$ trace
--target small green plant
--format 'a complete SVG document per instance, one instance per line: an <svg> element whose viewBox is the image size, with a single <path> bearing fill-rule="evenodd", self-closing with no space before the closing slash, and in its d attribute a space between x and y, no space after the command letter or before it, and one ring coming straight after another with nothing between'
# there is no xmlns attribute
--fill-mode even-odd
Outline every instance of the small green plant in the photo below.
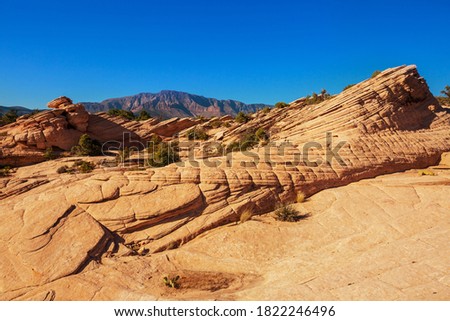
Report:
<svg viewBox="0 0 450 321"><path fill-rule="evenodd" d="M350 84L346 86L345 86L343 90L344 91L354 86L356 84Z"/></svg>
<svg viewBox="0 0 450 321"><path fill-rule="evenodd" d="M201 128L193 128L187 131L186 135L188 139L189 140L207 140L209 137L207 133Z"/></svg>
<svg viewBox="0 0 450 321"><path fill-rule="evenodd" d="M235 118L235 121L239 123L247 123L250 119L250 117L246 114L244 112L240 111L240 113L239 111Z"/></svg>
<svg viewBox="0 0 450 321"><path fill-rule="evenodd" d="M290 105L284 102L278 102L275 104L275 108L282 108L287 107Z"/></svg>
<svg viewBox="0 0 450 321"><path fill-rule="evenodd" d="M60 174L67 173L69 168L66 166L62 166L57 169L57 173Z"/></svg>
<svg viewBox="0 0 450 321"><path fill-rule="evenodd" d="M371 78L375 78L376 77L380 74L381 74L381 71L377 70L376 70L372 73Z"/></svg>
<svg viewBox="0 0 450 321"><path fill-rule="evenodd" d="M300 214L297 210L292 207L292 205L283 205L276 209L275 213L276 217L276 219L280 221L291 222L296 222L302 219L309 217L309 214Z"/></svg>
<svg viewBox="0 0 450 321"><path fill-rule="evenodd" d="M11 168L9 166L5 166L1 168L0 169L0 177L6 177L10 175L11 173Z"/></svg>
<svg viewBox="0 0 450 321"><path fill-rule="evenodd" d="M270 112L271 108L268 106L267 106L263 108L262 111L262 112L266 114Z"/></svg>
<svg viewBox="0 0 450 321"><path fill-rule="evenodd" d="M130 111L119 109L111 109L106 113L111 116L119 116L126 119L130 120L134 120L136 118L134 114Z"/></svg>
<svg viewBox="0 0 450 321"><path fill-rule="evenodd" d="M180 160L178 149L178 145L173 143L160 142L156 144L151 144L148 150L149 157L146 161L146 165L153 167L161 167L166 166L172 163L179 162Z"/></svg>
<svg viewBox="0 0 450 321"><path fill-rule="evenodd" d="M48 147L44 153L44 158L47 160L51 160L56 158L56 156L54 152L52 147Z"/></svg>
<svg viewBox="0 0 450 321"><path fill-rule="evenodd" d="M319 94L313 92L312 95L308 95L305 100L304 104L307 105L312 105L320 103L331 98L332 96L328 93L326 89L322 89L321 93Z"/></svg>
<svg viewBox="0 0 450 321"><path fill-rule="evenodd" d="M80 137L78 145L77 145L73 147L72 146L71 153L78 156L96 156L101 155L101 145L98 141L91 139L89 135L88 134L84 134Z"/></svg>
<svg viewBox="0 0 450 321"><path fill-rule="evenodd" d="M10 110L1 116L3 117L0 118L0 122L5 125L8 124L15 122L19 116L17 110L13 109L11 110Z"/></svg>
<svg viewBox="0 0 450 321"><path fill-rule="evenodd" d="M149 119L152 118L149 113L145 110L142 110L139 114L139 116L135 119L139 121L144 121Z"/></svg>
<svg viewBox="0 0 450 321"><path fill-rule="evenodd" d="M426 169L424 170L419 170L418 173L419 176L436 176L436 173L431 170Z"/></svg>
<svg viewBox="0 0 450 321"><path fill-rule="evenodd" d="M178 275L174 277L171 277L167 276L163 277L163 281L164 285L170 288L172 288L179 289L180 287L180 282L179 284L180 276Z"/></svg>
<svg viewBox="0 0 450 321"><path fill-rule="evenodd" d="M267 141L269 138L268 134L266 132L263 128L258 128L260 129L256 130L255 135L256 138L261 141Z"/></svg>
<svg viewBox="0 0 450 321"><path fill-rule="evenodd" d="M76 168L82 173L88 173L92 171L95 167L95 165L93 163L85 161L80 161L82 162L77 163Z"/></svg>

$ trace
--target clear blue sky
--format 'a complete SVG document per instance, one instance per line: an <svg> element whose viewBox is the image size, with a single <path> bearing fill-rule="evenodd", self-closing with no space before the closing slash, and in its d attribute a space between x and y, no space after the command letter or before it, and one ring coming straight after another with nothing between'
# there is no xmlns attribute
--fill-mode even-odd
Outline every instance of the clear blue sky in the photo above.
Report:
<svg viewBox="0 0 450 321"><path fill-rule="evenodd" d="M450 80L450 0L404 1L263 1L228 0L224 1L173 1L169 0L151 1L120 0L100 1L36 1L0 0L0 105L20 105L32 108L42 108L54 97L66 95L77 101L94 101L146 92L157 92L163 89L179 90L221 99L237 99L248 103L290 101L323 88L332 93L339 93L345 85L367 79L374 70L406 64L416 64L436 95Z"/></svg>

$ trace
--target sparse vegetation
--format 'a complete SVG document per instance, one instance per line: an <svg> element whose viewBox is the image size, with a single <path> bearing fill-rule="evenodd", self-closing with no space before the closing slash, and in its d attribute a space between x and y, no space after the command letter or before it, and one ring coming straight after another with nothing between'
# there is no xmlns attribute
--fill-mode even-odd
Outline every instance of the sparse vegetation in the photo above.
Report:
<svg viewBox="0 0 450 321"><path fill-rule="evenodd" d="M130 111L118 109L111 109L106 113L111 116L119 116L129 120L133 120L136 118L134 114Z"/></svg>
<svg viewBox="0 0 450 321"><path fill-rule="evenodd" d="M207 133L201 128L198 128L196 127L189 130L188 131L186 135L189 140L207 140L209 137Z"/></svg>
<svg viewBox="0 0 450 321"><path fill-rule="evenodd" d="M164 285L170 288L174 288L176 289L180 288L180 284L179 282L180 276L176 275L178 276L173 277L165 276L163 279L163 281Z"/></svg>
<svg viewBox="0 0 450 321"><path fill-rule="evenodd" d="M12 123L16 121L19 116L17 110L13 109L11 110L10 110L1 116L0 120L0 124L4 125Z"/></svg>
<svg viewBox="0 0 450 321"><path fill-rule="evenodd" d="M376 77L380 74L381 74L381 71L377 70L376 70L372 73L371 78L375 78Z"/></svg>
<svg viewBox="0 0 450 321"><path fill-rule="evenodd" d="M269 138L268 134L266 132L263 128L259 128L255 133L255 136L258 140L263 141L267 141Z"/></svg>
<svg viewBox="0 0 450 321"><path fill-rule="evenodd" d="M135 119L139 121L144 121L149 119L152 118L149 113L145 110L142 110L139 114L139 116Z"/></svg>
<svg viewBox="0 0 450 321"><path fill-rule="evenodd" d="M11 168L8 166L2 166L4 167L0 167L0 177L6 177L10 175L11 173Z"/></svg>
<svg viewBox="0 0 450 321"><path fill-rule="evenodd" d="M356 85L354 84L348 84L350 85L345 86L343 90L344 91Z"/></svg>
<svg viewBox="0 0 450 321"><path fill-rule="evenodd" d="M236 122L241 123L247 123L250 119L250 117L246 114L243 112L241 111L236 115L235 120Z"/></svg>
<svg viewBox="0 0 450 321"><path fill-rule="evenodd" d="M276 217L276 219L280 221L291 222L296 222L302 219L309 217L309 214L300 214L297 210L292 207L292 205L283 205L276 209L275 213Z"/></svg>
<svg viewBox="0 0 450 321"><path fill-rule="evenodd" d="M436 176L436 173L431 170L426 169L424 170L419 170L418 173L419 176Z"/></svg>
<svg viewBox="0 0 450 321"><path fill-rule="evenodd" d="M305 194L303 192L299 191L296 196L296 201L297 203L301 203L305 202L306 198Z"/></svg>
<svg viewBox="0 0 450 321"><path fill-rule="evenodd" d="M450 86L447 85L441 92L444 96L440 96L436 97L440 104L446 106L450 106Z"/></svg>
<svg viewBox="0 0 450 321"><path fill-rule="evenodd" d="M78 170L82 173L88 173L92 171L95 167L95 165L93 163L85 161L80 161L82 162L78 164L80 165L77 165Z"/></svg>
<svg viewBox="0 0 450 321"><path fill-rule="evenodd" d="M65 166L62 166L57 169L57 173L60 174L67 173L69 169L68 166L64 165Z"/></svg>
<svg viewBox="0 0 450 321"><path fill-rule="evenodd" d="M173 143L159 142L159 143L151 145L148 150L149 154L149 157L146 161L146 165L153 167L162 167L180 161L178 150L178 145Z"/></svg>
<svg viewBox="0 0 450 321"><path fill-rule="evenodd" d="M48 147L44 153L44 158L47 160L51 160L56 158L56 154L54 152L52 147Z"/></svg>
<svg viewBox="0 0 450 321"><path fill-rule="evenodd" d="M275 108L282 108L287 107L290 105L284 102L278 102L275 104Z"/></svg>
<svg viewBox="0 0 450 321"><path fill-rule="evenodd" d="M78 145L77 145L73 147L72 146L71 153L78 156L96 156L101 155L101 145L98 141L91 139L89 135L88 134L84 134L80 137Z"/></svg>
<svg viewBox="0 0 450 321"><path fill-rule="evenodd" d="M271 108L268 106L267 106L263 108L262 111L262 112L266 114L270 112Z"/></svg>
<svg viewBox="0 0 450 321"><path fill-rule="evenodd" d="M328 93L326 89L323 89L320 94L313 92L311 96L309 95L307 96L305 101L305 105L312 105L320 103L326 100L331 98L332 96Z"/></svg>

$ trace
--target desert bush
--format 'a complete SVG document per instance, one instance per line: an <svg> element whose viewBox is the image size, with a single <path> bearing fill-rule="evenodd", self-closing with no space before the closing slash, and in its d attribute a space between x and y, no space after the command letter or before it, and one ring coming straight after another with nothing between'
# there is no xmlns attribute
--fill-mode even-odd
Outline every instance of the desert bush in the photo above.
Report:
<svg viewBox="0 0 450 321"><path fill-rule="evenodd" d="M246 114L244 112L240 111L240 113L239 111L235 118L235 121L239 123L247 123L250 119L250 117Z"/></svg>
<svg viewBox="0 0 450 321"><path fill-rule="evenodd" d="M93 163L85 161L81 161L81 163L77 166L79 171L82 173L88 173L92 171L95 167L95 165Z"/></svg>
<svg viewBox="0 0 450 321"><path fill-rule="evenodd" d="M419 176L436 176L436 173L431 170L426 169L424 170L419 170L418 173Z"/></svg>
<svg viewBox="0 0 450 321"><path fill-rule="evenodd" d="M376 70L372 73L371 78L375 78L376 77L380 74L381 74L381 71L377 70Z"/></svg>
<svg viewBox="0 0 450 321"><path fill-rule="evenodd" d="M173 143L159 142L161 143L151 145L148 150L149 154L149 158L145 161L147 166L156 167L162 167L180 161L178 150L178 145Z"/></svg>
<svg viewBox="0 0 450 321"><path fill-rule="evenodd" d="M0 168L0 177L6 177L10 175L11 173L11 168L8 166L4 166Z"/></svg>
<svg viewBox="0 0 450 321"><path fill-rule="evenodd" d="M263 108L262 111L262 112L266 114L270 112L271 108L268 106L267 106Z"/></svg>
<svg viewBox="0 0 450 321"><path fill-rule="evenodd" d="M356 85L354 84L348 84L350 85L345 86L343 90L344 91Z"/></svg>
<svg viewBox="0 0 450 321"><path fill-rule="evenodd" d="M0 122L5 125L8 124L15 122L19 116L17 110L13 109L11 110L10 110L1 116Z"/></svg>
<svg viewBox="0 0 450 321"><path fill-rule="evenodd" d="M67 173L69 168L66 166L62 166L58 168L57 171L58 174Z"/></svg>
<svg viewBox="0 0 450 321"><path fill-rule="evenodd" d="M186 135L189 140L207 140L209 137L207 133L201 128L193 128L187 131Z"/></svg>
<svg viewBox="0 0 450 321"><path fill-rule="evenodd" d="M312 95L308 95L304 103L306 105L312 105L320 103L326 100L331 98L332 96L328 93L326 89L322 89L321 93L319 94L313 92Z"/></svg>
<svg viewBox="0 0 450 321"><path fill-rule="evenodd" d="M285 205L278 207L275 212L276 218L276 219L280 221L291 222L296 222L302 219L309 217L309 215L307 214L300 214L297 210L292 207L292 205Z"/></svg>
<svg viewBox="0 0 450 321"><path fill-rule="evenodd" d="M265 141L269 139L269 137L265 130L262 128L258 128L260 129L256 130L255 135L256 138L261 141Z"/></svg>
<svg viewBox="0 0 450 321"><path fill-rule="evenodd" d="M52 147L48 147L44 153L44 158L47 160L51 160L56 158L56 156L54 152Z"/></svg>
<svg viewBox="0 0 450 321"><path fill-rule="evenodd" d="M101 155L101 145L98 141L91 139L89 135L88 134L84 134L80 137L78 145L74 146L71 150L72 154L79 156L96 156Z"/></svg>
<svg viewBox="0 0 450 321"><path fill-rule="evenodd" d="M176 289L180 288L180 284L179 282L180 276L176 275L178 276L173 277L165 276L163 279L163 281L164 285L170 288L174 288Z"/></svg>
<svg viewBox="0 0 450 321"><path fill-rule="evenodd" d="M299 191L296 196L296 202L299 203L303 203L305 201L306 197L304 193L300 191Z"/></svg>
<svg viewBox="0 0 450 321"><path fill-rule="evenodd" d="M144 121L149 119L152 118L149 113L145 110L142 110L139 114L139 116L135 119L139 121Z"/></svg>
<svg viewBox="0 0 450 321"><path fill-rule="evenodd" d="M287 107L290 105L284 102L278 102L275 104L275 108L282 108Z"/></svg>
<svg viewBox="0 0 450 321"><path fill-rule="evenodd" d="M134 120L136 118L134 114L130 111L118 109L109 109L107 113L111 116L119 116L126 119L130 120Z"/></svg>

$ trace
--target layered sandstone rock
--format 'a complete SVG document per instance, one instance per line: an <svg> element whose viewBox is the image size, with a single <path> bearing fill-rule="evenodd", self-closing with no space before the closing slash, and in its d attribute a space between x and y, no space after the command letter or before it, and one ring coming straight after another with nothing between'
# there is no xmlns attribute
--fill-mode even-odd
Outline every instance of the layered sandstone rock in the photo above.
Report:
<svg viewBox="0 0 450 321"><path fill-rule="evenodd" d="M249 129L263 127L271 131L270 144L256 148L246 153L235 153L213 159L189 161L160 168L137 171L114 171L103 169L79 176L51 174L51 183L42 184L23 193L13 193L17 186L36 179L37 174L19 170L14 177L3 180L4 199L0 207L0 212L8 215L0 231L9 230L3 239L5 244L16 244L25 239L34 241L17 248L5 247L4 256L9 259L0 269L4 275L12 272L11 266L21 266L14 278L3 280L2 291L18 292L25 283L38 284L79 271L92 256L86 254L107 248L102 245L114 235L115 245L108 249L108 256L119 257L125 254L152 254L181 246L206 231L230 222L236 222L244 211L249 210L255 215L273 210L275 204L284 204L294 201L299 191L309 196L324 189L343 185L382 174L429 166L438 162L443 152L450 150L450 114L440 107L413 65L386 70L377 77L361 83L318 105L304 106L302 99L288 108L274 110L264 115L259 114L241 128L234 126L223 132L224 140L231 140ZM55 271L36 266L39 255L46 255L46 235L62 222L67 222L61 232L61 239L80 232L89 236L78 240L67 266L54 262ZM81 231L73 232L76 226L69 225L69 218L79 220ZM39 205L32 210L35 217L29 220L29 206L38 201ZM34 250L43 243L36 257L29 258L28 253ZM71 246L71 242L63 241L61 252ZM35 193L46 196L38 199L33 198ZM14 280L19 277L24 281L16 285ZM35 219L41 219L40 226L35 227ZM34 275L35 269L39 271L39 278ZM89 226L90 233L82 227ZM129 251L122 247L127 244Z"/></svg>

